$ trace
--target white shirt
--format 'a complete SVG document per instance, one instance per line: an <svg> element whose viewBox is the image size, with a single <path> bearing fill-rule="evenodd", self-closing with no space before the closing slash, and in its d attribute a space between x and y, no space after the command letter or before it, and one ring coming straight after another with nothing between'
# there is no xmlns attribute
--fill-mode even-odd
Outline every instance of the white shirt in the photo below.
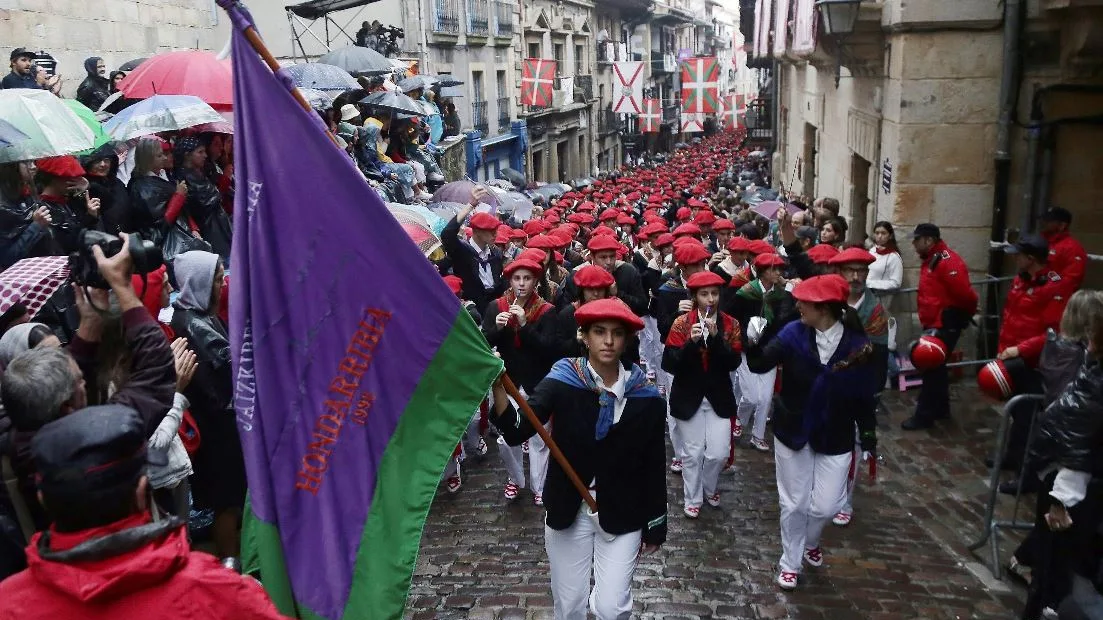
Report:
<svg viewBox="0 0 1103 620"><path fill-rule="evenodd" d="M863 291L863 293L856 302L852 303L847 302L849 306L855 310L859 308L863 302L865 297L867 293Z"/></svg>
<svg viewBox="0 0 1103 620"><path fill-rule="evenodd" d="M886 254L879 254L874 247L870 251L875 260L870 266L866 286L879 291L886 290L895 290L902 286L903 268L901 255L897 252L893 252Z"/></svg>
<svg viewBox="0 0 1103 620"><path fill-rule="evenodd" d="M611 386L606 386L602 378L592 367L587 360L586 365L587 370L594 379L597 384L605 391L611 393L615 398L613 424L617 424L621 418L627 401L625 394L626 383L629 376L629 371L625 369L623 365L618 363L619 373L616 382Z"/></svg>
<svg viewBox="0 0 1103 620"><path fill-rule="evenodd" d="M494 288L495 284L493 273L489 261L491 254L491 247L489 244L484 248L480 248L474 241L469 239L468 242L475 251L478 259L479 278L485 290Z"/></svg>
<svg viewBox="0 0 1103 620"><path fill-rule="evenodd" d="M844 330L842 321L837 321L833 326L824 331L815 330L816 344L821 364L827 364L828 362L835 353L837 348L841 341Z"/></svg>

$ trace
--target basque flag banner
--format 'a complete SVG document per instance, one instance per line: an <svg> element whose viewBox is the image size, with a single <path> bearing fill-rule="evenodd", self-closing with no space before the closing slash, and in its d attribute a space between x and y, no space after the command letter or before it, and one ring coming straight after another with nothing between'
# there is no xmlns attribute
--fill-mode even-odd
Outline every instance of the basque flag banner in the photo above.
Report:
<svg viewBox="0 0 1103 620"><path fill-rule="evenodd" d="M551 106L553 101L553 90L557 61L545 59L525 59L523 63L521 101L523 105L534 106Z"/></svg>
<svg viewBox="0 0 1103 620"><path fill-rule="evenodd" d="M681 86L683 111L711 114L717 113L720 107L718 91L719 83L719 65L716 57L702 57L683 60L681 74Z"/></svg>
<svg viewBox="0 0 1103 620"><path fill-rule="evenodd" d="M426 517L444 467L474 412L502 368L472 320L348 157L332 141L317 114L304 110L290 92L290 76L270 71L243 35L252 21L233 0L217 0L232 18L236 181L230 320L235 412L247 470L249 491L242 545L243 567L258 576L280 612L293 617L315 619L393 619L402 615ZM302 184L303 170L313 170L315 183Z"/></svg>
<svg viewBox="0 0 1103 620"><path fill-rule="evenodd" d="M662 112L659 99L644 99L644 113L640 115L641 128L643 133L659 133L662 120Z"/></svg>

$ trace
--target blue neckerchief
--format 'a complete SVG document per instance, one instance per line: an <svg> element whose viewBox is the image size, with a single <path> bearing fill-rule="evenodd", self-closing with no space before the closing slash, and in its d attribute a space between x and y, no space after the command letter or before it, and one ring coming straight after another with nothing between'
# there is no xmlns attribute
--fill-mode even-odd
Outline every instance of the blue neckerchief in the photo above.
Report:
<svg viewBox="0 0 1103 620"><path fill-rule="evenodd" d="M546 377L575 388L593 391L599 395L599 414L595 430L595 440L603 440L613 425L615 398L613 394L602 388L589 371L588 364L585 358L565 358L556 362ZM624 391L626 398L642 398L659 397L658 389L648 378L638 365L633 364Z"/></svg>

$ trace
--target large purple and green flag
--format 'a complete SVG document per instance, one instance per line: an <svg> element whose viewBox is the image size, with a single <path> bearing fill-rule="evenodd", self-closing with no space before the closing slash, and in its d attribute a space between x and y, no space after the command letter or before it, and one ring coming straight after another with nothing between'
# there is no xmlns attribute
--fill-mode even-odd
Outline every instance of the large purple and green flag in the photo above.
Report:
<svg viewBox="0 0 1103 620"><path fill-rule="evenodd" d="M298 618L353 619L397 618L402 615L424 524L443 469L465 427L502 365L489 349L474 322L369 186L351 160L333 144L318 116L304 110L290 94L286 77L269 70L241 33L250 20L241 7L219 0L235 23L233 43L236 188L230 314L236 416L248 473L249 501L243 537L243 564L258 571L265 588L282 613Z"/></svg>

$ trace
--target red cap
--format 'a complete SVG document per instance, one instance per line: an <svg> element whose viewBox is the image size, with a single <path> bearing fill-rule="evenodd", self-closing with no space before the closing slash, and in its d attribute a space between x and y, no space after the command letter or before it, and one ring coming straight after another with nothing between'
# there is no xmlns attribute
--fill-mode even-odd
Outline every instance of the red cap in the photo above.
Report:
<svg viewBox="0 0 1103 620"><path fill-rule="evenodd" d="M531 220L524 223L523 230L526 234L532 236L540 234L547 231L548 227L544 223L538 220Z"/></svg>
<svg viewBox="0 0 1103 620"><path fill-rule="evenodd" d="M593 202L589 201L585 201L580 204L574 209L579 212L595 211L597 207Z"/></svg>
<svg viewBox="0 0 1103 620"><path fill-rule="evenodd" d="M665 247L673 244L674 238L672 234L668 233L661 233L652 244L657 248Z"/></svg>
<svg viewBox="0 0 1103 620"><path fill-rule="evenodd" d="M531 248L547 250L552 249L558 246L557 242L548 235L541 234L533 237L526 243L526 248Z"/></svg>
<svg viewBox="0 0 1103 620"><path fill-rule="evenodd" d="M515 260L530 260L542 265L546 262L547 254L544 250L535 248L527 248L519 253Z"/></svg>
<svg viewBox="0 0 1103 620"><path fill-rule="evenodd" d="M835 247L828 244L818 244L807 250L806 252L810 259L817 264L829 264L832 258L838 255L839 251Z"/></svg>
<svg viewBox="0 0 1103 620"><path fill-rule="evenodd" d="M608 288L614 284L614 277L607 271L603 268L595 265L586 265L577 270L574 275L574 283L579 288Z"/></svg>
<svg viewBox="0 0 1103 620"><path fill-rule="evenodd" d="M722 231L729 230L733 231L736 230L734 223L730 220L726 218L719 218L713 223L712 228L713 231Z"/></svg>
<svg viewBox="0 0 1103 620"><path fill-rule="evenodd" d="M717 221L717 219L711 211L705 210L700 210L694 220L698 225L711 225Z"/></svg>
<svg viewBox="0 0 1103 620"><path fill-rule="evenodd" d="M557 243L555 247L560 249L569 246L573 239L573 235L562 229L557 229L548 233L547 236Z"/></svg>
<svg viewBox="0 0 1103 620"><path fill-rule="evenodd" d="M621 245L614 236L605 234L593 235L587 244L587 249L592 253L607 251L618 251Z"/></svg>
<svg viewBox="0 0 1103 620"><path fill-rule="evenodd" d="M472 229L479 230L495 230L502 224L496 217L485 212L479 212L470 217L469 225Z"/></svg>
<svg viewBox="0 0 1103 620"><path fill-rule="evenodd" d="M504 245L510 243L510 235L508 231L505 230L497 232L494 240L494 244L500 245Z"/></svg>
<svg viewBox="0 0 1103 620"><path fill-rule="evenodd" d="M588 214L584 213L572 213L566 217L568 222L579 224L589 224L593 222L593 217Z"/></svg>
<svg viewBox="0 0 1103 620"><path fill-rule="evenodd" d="M462 279L454 275L448 275L443 277L444 282L448 285L449 289L456 295L459 296L462 288Z"/></svg>
<svg viewBox="0 0 1103 620"><path fill-rule="evenodd" d="M701 288L713 286L721 287L725 284L724 279L720 276L708 270L705 270L694 274L687 279L685 286L691 290L695 290Z"/></svg>
<svg viewBox="0 0 1103 620"><path fill-rule="evenodd" d="M527 238L528 234L524 230L518 229L512 229L510 232L510 238L513 240L523 239Z"/></svg>
<svg viewBox="0 0 1103 620"><path fill-rule="evenodd" d="M761 254L776 253L776 250L766 241L759 239L757 240L751 240L747 241L747 251L756 255Z"/></svg>
<svg viewBox="0 0 1103 620"><path fill-rule="evenodd" d="M874 262L875 258L870 252L858 247L850 247L834 256L828 260L828 264L833 265L839 265L847 263L858 263L868 265Z"/></svg>
<svg viewBox="0 0 1103 620"><path fill-rule="evenodd" d="M613 209L606 209L599 217L600 221L604 222L617 219L618 213Z"/></svg>
<svg viewBox="0 0 1103 620"><path fill-rule="evenodd" d="M708 260L711 256L707 249L700 243L686 243L676 247L674 253L675 262L681 265L687 265L696 264Z"/></svg>
<svg viewBox="0 0 1103 620"><path fill-rule="evenodd" d="M846 280L835 274L815 276L804 280L793 289L792 294L795 299L806 302L815 303L846 303L850 293L850 287Z"/></svg>
<svg viewBox="0 0 1103 620"><path fill-rule="evenodd" d="M676 212L676 220L681 221L685 221L689 220L692 216L691 210L687 207L680 207Z"/></svg>
<svg viewBox="0 0 1103 620"><path fill-rule="evenodd" d="M627 304L618 298L612 297L604 299L596 300L582 305L575 311L575 318L580 327L585 327L593 323L603 321L616 321L620 322L633 331L640 331L644 325L643 321L631 311Z"/></svg>
<svg viewBox="0 0 1103 620"><path fill-rule="evenodd" d="M699 226L693 223L686 223L680 225L674 229L673 234L676 238L683 236L699 236L702 232Z"/></svg>
<svg viewBox="0 0 1103 620"><path fill-rule="evenodd" d="M605 225L601 225L594 228L591 232L591 236L611 235L615 236L615 231L611 228Z"/></svg>
<svg viewBox="0 0 1103 620"><path fill-rule="evenodd" d="M555 250L554 255L554 259L556 263L563 263L564 259L564 258L563 254Z"/></svg>
<svg viewBox="0 0 1103 620"><path fill-rule="evenodd" d="M503 270L503 275L508 278L515 272L523 269L532 272L537 279L543 275L543 269L540 263L527 258L518 258L507 265Z"/></svg>
<svg viewBox="0 0 1103 620"><path fill-rule="evenodd" d="M749 252L749 242L745 237L735 236L728 242L727 249L731 252Z"/></svg>
<svg viewBox="0 0 1103 620"><path fill-rule="evenodd" d="M37 160L36 165L37 169L42 172L54 176L71 178L83 176L86 172L77 159L77 158L71 155L61 155L59 156L49 157Z"/></svg>
<svg viewBox="0 0 1103 620"><path fill-rule="evenodd" d="M636 225L636 220L632 216L625 214L619 214L616 219L616 223L619 225L626 225L624 224L632 225Z"/></svg>
<svg viewBox="0 0 1103 620"><path fill-rule="evenodd" d="M781 267L785 265L785 261L782 257L775 253L771 252L772 253L763 253L756 256L754 261L754 265L756 268Z"/></svg>

